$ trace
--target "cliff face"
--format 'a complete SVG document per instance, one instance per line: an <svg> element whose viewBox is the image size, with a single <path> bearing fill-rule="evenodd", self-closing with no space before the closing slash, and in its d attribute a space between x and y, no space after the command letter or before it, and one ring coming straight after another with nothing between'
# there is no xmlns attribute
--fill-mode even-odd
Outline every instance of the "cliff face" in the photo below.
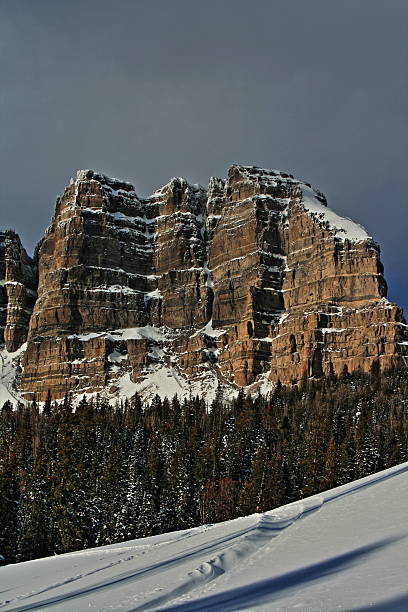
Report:
<svg viewBox="0 0 408 612"><path fill-rule="evenodd" d="M22 387L25 392L43 397L45 389L49 389L56 398L68 390L92 391L106 386L115 370L115 362L108 358L114 351L115 342L106 335L106 330L141 327L147 323L148 317L145 300L155 285L155 278L152 274L153 258L152 206L140 203L131 185L110 179L91 171L80 171L57 203L54 217L38 250L39 266L38 298L31 319L28 344L23 363Z"/></svg>
<svg viewBox="0 0 408 612"><path fill-rule="evenodd" d="M0 247L1 294L0 311L7 351L16 350L26 339L29 321L28 342L22 365L21 390L26 398L45 399L49 389L55 399L70 391L78 393L102 391L116 396L139 392L163 394L202 392L211 395L220 383L224 388L261 387L268 381L291 383L305 376L316 376L335 371L392 367L408 357L408 330L401 309L386 300L386 287L378 247L361 227L329 210L323 195L290 175L253 167L231 166L227 180L211 179L207 190L178 177L143 201L131 185L91 171L80 171L57 202L54 218L38 249L38 297L32 314L37 272L15 236L12 248Z"/></svg>
<svg viewBox="0 0 408 612"><path fill-rule="evenodd" d="M0 344L4 344L7 351L13 353L26 341L30 318L36 298L37 280L37 267L35 263L26 253L17 234L11 231L0 232Z"/></svg>

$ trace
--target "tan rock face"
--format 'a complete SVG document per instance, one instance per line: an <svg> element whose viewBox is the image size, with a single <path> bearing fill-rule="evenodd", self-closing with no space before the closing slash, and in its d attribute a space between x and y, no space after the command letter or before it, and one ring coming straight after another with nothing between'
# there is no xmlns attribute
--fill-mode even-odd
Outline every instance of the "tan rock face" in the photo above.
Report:
<svg viewBox="0 0 408 612"><path fill-rule="evenodd" d="M107 340L103 332L120 328L131 328L145 325L149 318L146 297L158 285L153 270L153 232L155 206L140 202L131 185L105 177L91 171L81 171L57 202L54 218L38 250L39 264L38 299L30 322L29 341L23 364L22 387L28 393L44 397L44 386L57 397L69 390L89 391L109 384L111 375L116 373L116 365L108 359L114 348L114 342Z"/></svg>
<svg viewBox="0 0 408 612"><path fill-rule="evenodd" d="M141 205L131 185L108 179L90 171L82 171L57 202L55 216L39 248L39 281L38 298L30 326L30 338L71 333L78 333L110 329L114 320L116 327L132 327L145 324L144 293L154 287L154 280L150 276L153 258L153 219L149 217L150 207Z"/></svg>
<svg viewBox="0 0 408 612"><path fill-rule="evenodd" d="M139 199L132 186L90 171L81 171L57 202L54 218L38 250L39 279L38 296L32 316L27 298L37 287L26 270L35 270L20 246L14 243L14 256L5 257L6 247L0 247L0 270L3 278L19 277L19 292L3 282L0 295L0 315L8 350L15 349L25 340L29 318L28 344L23 363L22 389L26 397L45 399L48 389L56 399L68 391L122 393L124 378L144 385L164 371L178 380L201 381L203 392L211 376L222 385L254 388L266 379L291 383L305 376L360 369L368 372L375 364L384 369L404 361L408 356L408 330L401 309L386 300L386 287L378 247L359 226L340 218L328 209L323 195L287 174L251 167L231 166L227 180L211 179L207 190L177 178L145 200Z"/></svg>
<svg viewBox="0 0 408 612"><path fill-rule="evenodd" d="M256 170L234 166L230 169L228 180L225 186L223 205L219 207L221 212L209 250L209 266L212 271L214 294L212 319L215 328L221 327L227 330L228 338L227 346L218 357L222 374L230 381L242 386L253 383L257 375L267 371L270 358L270 343L263 340L267 337L270 325L281 315L283 308L283 298L281 288L282 271L285 262L284 239L288 200L295 193L293 184L271 171L261 173Z"/></svg>
<svg viewBox="0 0 408 612"><path fill-rule="evenodd" d="M36 298L37 280L37 267L35 263L26 253L17 234L11 231L0 232L0 344L4 343L7 351L14 352L26 341L30 318Z"/></svg>
<svg viewBox="0 0 408 612"><path fill-rule="evenodd" d="M206 219L207 192L202 187L189 185L184 179L173 179L170 183L154 194L151 201L158 205L158 213L155 226L154 263L155 271L158 276L158 287L162 300L162 318L158 323L170 328L189 329L193 327L202 327L208 321L209 309L209 292L206 284L207 278L205 271L207 254Z"/></svg>

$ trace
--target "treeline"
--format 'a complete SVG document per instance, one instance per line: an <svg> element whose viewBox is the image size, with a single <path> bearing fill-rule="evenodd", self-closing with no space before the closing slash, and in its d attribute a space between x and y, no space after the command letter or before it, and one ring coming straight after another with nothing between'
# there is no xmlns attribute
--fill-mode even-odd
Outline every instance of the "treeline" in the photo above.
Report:
<svg viewBox="0 0 408 612"><path fill-rule="evenodd" d="M34 401L30 406L3 404L0 417L0 553L9 563L106 544L227 519L255 512L261 512L395 465L408 459L408 369L399 369L384 374L331 376L290 388L278 385L271 397L246 398L242 393L231 403L224 402L221 395L208 407L202 399L162 401L157 397L150 406L144 405L137 396L114 407L102 399L82 400L74 410L69 396L58 406L47 401L41 412Z"/></svg>

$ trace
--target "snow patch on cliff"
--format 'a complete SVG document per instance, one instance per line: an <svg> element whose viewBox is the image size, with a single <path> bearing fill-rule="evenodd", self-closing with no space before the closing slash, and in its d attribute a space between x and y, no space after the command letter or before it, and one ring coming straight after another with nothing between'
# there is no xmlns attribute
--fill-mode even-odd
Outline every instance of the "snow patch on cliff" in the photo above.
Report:
<svg viewBox="0 0 408 612"><path fill-rule="evenodd" d="M7 400L14 404L20 402L25 403L23 398L17 388L16 382L19 365L28 344L24 343L18 350L12 353L9 352L4 348L0 350L0 408Z"/></svg>
<svg viewBox="0 0 408 612"><path fill-rule="evenodd" d="M212 319L204 326L205 327L198 329L195 333L190 336L191 338L200 335L206 335L210 337L217 338L225 334L227 330L221 329L214 329Z"/></svg>
<svg viewBox="0 0 408 612"><path fill-rule="evenodd" d="M342 217L337 214L321 202L318 198L315 191L305 185L301 185L301 192L302 196L301 201L305 209L312 214L313 217L327 225L328 229L335 230L336 237L349 240L355 242L367 241L372 239L363 227L348 218Z"/></svg>
<svg viewBox="0 0 408 612"><path fill-rule="evenodd" d="M93 332L85 334L74 334L67 336L70 339L77 339L81 341L86 342L94 338L101 337L105 337L110 340L115 341L122 340L138 340L145 339L157 342L161 342L166 339L166 335L164 329L156 328L149 325L141 327L128 328L97 332Z"/></svg>
<svg viewBox="0 0 408 612"><path fill-rule="evenodd" d="M146 371L138 382L132 382L129 372L125 373L118 381L119 393L120 397L131 397L137 393L146 401L151 401L157 395L162 399L167 398L171 400L176 394L180 400L196 396L205 397L207 403L211 403L215 399L218 389L219 383L215 374L210 371L206 371L205 377L191 380L186 378L174 367L170 367L159 363L157 366L152 366Z"/></svg>

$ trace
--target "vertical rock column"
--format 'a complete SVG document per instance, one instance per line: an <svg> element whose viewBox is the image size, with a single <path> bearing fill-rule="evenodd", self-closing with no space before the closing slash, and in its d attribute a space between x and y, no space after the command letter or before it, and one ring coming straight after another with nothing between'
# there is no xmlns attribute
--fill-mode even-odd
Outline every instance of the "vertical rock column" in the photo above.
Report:
<svg viewBox="0 0 408 612"><path fill-rule="evenodd" d="M19 236L10 230L0 234L0 342L4 342L6 350L13 353L26 341L30 318L36 298L37 280L37 267L35 263L27 254L21 243Z"/></svg>
<svg viewBox="0 0 408 612"><path fill-rule="evenodd" d="M271 323L281 315L283 307L281 287L282 275L286 265L286 258L284 249L287 218L287 205L294 186L277 172L263 170L254 167L232 166L229 171L228 179L224 188L223 203L217 202L219 218L213 230L213 238L209 252L209 265L214 283L213 326L227 330L226 344L219 357L221 372L228 381L243 387L253 382L257 376L267 370L270 356L270 340L268 336Z"/></svg>
<svg viewBox="0 0 408 612"><path fill-rule="evenodd" d="M380 248L361 227L349 220L341 218L328 208L324 196L299 182L298 192L288 206L287 263L282 289L285 313L271 333L272 341L271 380L293 383L305 376L318 377L333 371L339 375L345 367L351 372L357 369L368 373L375 365L383 370L403 362L404 355L408 353L408 331L401 309L386 300L387 288L380 259Z"/></svg>
<svg viewBox="0 0 408 612"><path fill-rule="evenodd" d="M151 199L158 207L158 215L156 221L156 229L154 261L155 272L158 276L158 287L162 301L161 324L169 328L181 330L186 329L195 329L202 326L207 322L209 314L209 303L211 290L207 281L207 275L204 269L206 258L206 203L207 195L206 190L199 186L190 184L182 178L176 178L153 195Z"/></svg>
<svg viewBox="0 0 408 612"><path fill-rule="evenodd" d="M154 207L141 203L131 185L91 171L79 171L76 178L57 201L54 218L39 248L39 283L38 298L31 321L28 346L25 358L22 382L23 390L43 396L50 389L56 398L71 390L78 392L98 390L109 384L113 366L108 357L113 350L113 343L105 331L143 326L148 322L145 295L158 287L153 270Z"/></svg>

